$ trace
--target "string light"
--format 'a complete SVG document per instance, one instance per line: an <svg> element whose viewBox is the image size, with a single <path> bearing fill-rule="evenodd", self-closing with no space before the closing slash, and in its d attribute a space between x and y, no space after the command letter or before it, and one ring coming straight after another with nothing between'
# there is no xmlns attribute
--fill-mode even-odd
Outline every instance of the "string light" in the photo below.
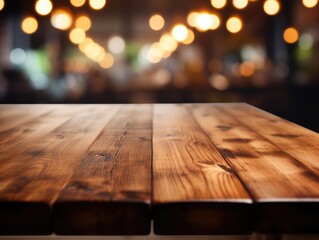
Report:
<svg viewBox="0 0 319 240"><path fill-rule="evenodd" d="M228 19L226 23L226 27L228 31L232 33L236 33L240 31L242 28L242 20L238 17L232 17Z"/></svg>
<svg viewBox="0 0 319 240"><path fill-rule="evenodd" d="M263 7L266 14L271 15L276 15L280 10L280 3L276 0L266 0L264 3Z"/></svg>
<svg viewBox="0 0 319 240"><path fill-rule="evenodd" d="M226 0L211 0L211 4L214 8L219 9L223 8L223 6L224 8L227 2Z"/></svg>
<svg viewBox="0 0 319 240"><path fill-rule="evenodd" d="M35 8L36 12L40 15L48 15L52 10L53 6L51 1L49 0L38 0L35 5Z"/></svg>
<svg viewBox="0 0 319 240"><path fill-rule="evenodd" d="M151 17L149 20L149 25L153 30L157 31L161 30L164 26L165 25L165 21L163 17L161 15L157 14L156 14L152 16Z"/></svg>
<svg viewBox="0 0 319 240"><path fill-rule="evenodd" d="M85 31L83 29L79 28L75 28L71 30L69 36L70 41L75 44L79 44L85 40L86 36Z"/></svg>
<svg viewBox="0 0 319 240"><path fill-rule="evenodd" d="M186 40L188 34L188 30L184 25L180 24L177 25L176 24L172 30L172 35L175 40L179 42L181 42L185 40Z"/></svg>
<svg viewBox="0 0 319 240"><path fill-rule="evenodd" d="M60 30L65 30L69 29L72 24L73 20L71 14L67 11L62 9L58 9L54 11L53 12L51 18L51 22L52 26Z"/></svg>
<svg viewBox="0 0 319 240"><path fill-rule="evenodd" d="M201 13L197 16L196 21L196 28L200 31L206 31L210 29L213 25L213 20L210 14L208 13Z"/></svg>
<svg viewBox="0 0 319 240"><path fill-rule="evenodd" d="M99 10L103 8L106 4L106 0L89 0L89 4L91 8L95 10Z"/></svg>
<svg viewBox="0 0 319 240"><path fill-rule="evenodd" d="M233 4L235 8L236 7L238 9L245 9L243 8L247 7L248 3L248 0L233 0Z"/></svg>
<svg viewBox="0 0 319 240"><path fill-rule="evenodd" d="M5 1L4 0L0 0L0 12L3 8L4 10L5 5Z"/></svg>
<svg viewBox="0 0 319 240"><path fill-rule="evenodd" d="M183 41L182 42L183 44L188 45L192 43L193 43L194 39L195 41L195 36L193 32L194 31L188 30L188 34L186 39Z"/></svg>
<svg viewBox="0 0 319 240"><path fill-rule="evenodd" d="M38 28L38 21L33 17L26 17L22 22L21 27L22 31L26 33L27 34L33 34Z"/></svg>
<svg viewBox="0 0 319 240"><path fill-rule="evenodd" d="M85 3L86 0L70 0L70 3L75 7L82 7Z"/></svg>
<svg viewBox="0 0 319 240"><path fill-rule="evenodd" d="M114 57L109 53L105 53L104 57L99 63L100 66L105 69L108 69L112 67L114 63Z"/></svg>
<svg viewBox="0 0 319 240"><path fill-rule="evenodd" d="M283 37L286 42L290 44L296 43L297 42L299 38L299 34L297 30L295 28L289 27L291 28L287 28L284 32Z"/></svg>
<svg viewBox="0 0 319 240"><path fill-rule="evenodd" d="M318 0L302 0L303 5L308 8L312 8L316 6L318 4Z"/></svg>
<svg viewBox="0 0 319 240"><path fill-rule="evenodd" d="M84 31L88 31L91 27L91 22L90 18L84 15L81 16L76 19L75 26L78 28L80 28L84 30Z"/></svg>

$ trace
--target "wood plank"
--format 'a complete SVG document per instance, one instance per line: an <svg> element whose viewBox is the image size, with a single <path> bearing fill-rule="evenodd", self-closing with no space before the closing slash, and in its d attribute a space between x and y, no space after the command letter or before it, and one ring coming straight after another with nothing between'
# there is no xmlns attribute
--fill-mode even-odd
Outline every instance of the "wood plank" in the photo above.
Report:
<svg viewBox="0 0 319 240"><path fill-rule="evenodd" d="M159 234L197 234L201 235L210 234L231 234L250 233L252 229L252 201L246 191L233 171L220 154L214 145L198 125L187 109L182 105L155 105L153 119L153 203L154 233Z"/></svg>
<svg viewBox="0 0 319 240"><path fill-rule="evenodd" d="M199 124L205 131L218 148L220 152L240 178L252 196L256 203L255 207L256 213L256 231L266 233L287 233L316 232L319 228L319 224L317 220L319 216L319 180L318 175L311 171L309 167L293 157L287 152L280 148L258 131L263 127L268 128L266 122L257 129L251 129L255 124L251 118L251 112L245 110L248 106L241 104L217 104L215 105L193 105L189 107L193 114ZM239 109L244 112L240 115L234 113Z"/></svg>
<svg viewBox="0 0 319 240"><path fill-rule="evenodd" d="M15 157L1 166L0 171L0 234L50 234L52 231L52 216L51 207L62 189L74 173L74 170L80 162L82 158L105 125L112 117L118 109L118 106L107 106L93 105L88 109L84 110L77 114L64 124L44 136Z"/></svg>
<svg viewBox="0 0 319 240"><path fill-rule="evenodd" d="M244 115L250 123L250 128L258 132L273 144L283 151L287 153L303 164L307 165L311 170L316 172L319 176L319 162L318 158L319 144L319 134L288 121L279 117L266 112L249 105L242 105L244 106L237 107L227 106L227 107L234 117L242 118Z"/></svg>
<svg viewBox="0 0 319 240"><path fill-rule="evenodd" d="M67 105L62 108L55 107L55 109L51 109L48 113L38 116L30 121L28 122L9 129L5 131L0 131L0 166L11 160L14 157L29 147L35 142L40 139L45 135L61 125L69 119L76 113L89 107L90 106L85 107L78 105ZM27 110L23 108L15 108L15 105L10 107L22 113ZM40 106L36 105L35 104L34 108L36 109ZM33 112L35 111L30 109L29 112ZM4 110L1 105L0 107L4 111L8 110ZM49 109L53 107L48 107Z"/></svg>
<svg viewBox="0 0 319 240"><path fill-rule="evenodd" d="M59 105L42 105L38 104L32 105L28 104L24 105L23 104L19 104L17 105L0 105L0 132L6 131L33 120L42 115L48 114L48 113L54 109L59 108Z"/></svg>
<svg viewBox="0 0 319 240"><path fill-rule="evenodd" d="M79 235L138 235L150 233L150 216L151 182L152 110L152 105L125 105L110 121L90 148L77 168L74 175L64 188L54 206L55 230L56 234Z"/></svg>

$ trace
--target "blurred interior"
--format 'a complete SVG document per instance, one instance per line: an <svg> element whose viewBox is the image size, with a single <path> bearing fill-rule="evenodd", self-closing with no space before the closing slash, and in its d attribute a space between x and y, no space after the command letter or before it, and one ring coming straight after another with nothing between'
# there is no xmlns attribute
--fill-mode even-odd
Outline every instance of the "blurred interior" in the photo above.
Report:
<svg viewBox="0 0 319 240"><path fill-rule="evenodd" d="M133 103L246 102L319 132L319 7L318 0L179 0L41 0L0 0L0 103Z"/></svg>

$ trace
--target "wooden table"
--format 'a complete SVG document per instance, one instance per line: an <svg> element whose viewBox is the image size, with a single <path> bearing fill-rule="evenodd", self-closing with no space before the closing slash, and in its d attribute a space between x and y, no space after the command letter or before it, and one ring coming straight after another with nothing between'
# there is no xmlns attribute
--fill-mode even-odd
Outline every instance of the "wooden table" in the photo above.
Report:
<svg viewBox="0 0 319 240"><path fill-rule="evenodd" d="M267 233L319 233L319 134L245 104L228 104L81 105L0 105L0 235L34 234L41 235L54 233L64 235L149 235L151 220L153 220L155 234L165 235L172 234L248 234L252 232Z"/></svg>

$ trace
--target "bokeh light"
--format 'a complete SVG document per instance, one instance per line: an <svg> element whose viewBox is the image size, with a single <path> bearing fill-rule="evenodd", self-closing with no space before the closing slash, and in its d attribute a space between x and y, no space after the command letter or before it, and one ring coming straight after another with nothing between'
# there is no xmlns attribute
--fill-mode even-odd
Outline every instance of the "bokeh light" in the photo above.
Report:
<svg viewBox="0 0 319 240"><path fill-rule="evenodd" d="M76 20L75 24L76 28L80 28L84 30L84 31L88 31L91 27L92 24L90 18L87 16L83 15L79 17Z"/></svg>
<svg viewBox="0 0 319 240"><path fill-rule="evenodd" d="M247 7L249 1L247 0L233 0L233 4L235 8L236 7L238 9L245 9L243 8Z"/></svg>
<svg viewBox="0 0 319 240"><path fill-rule="evenodd" d="M85 40L79 44L79 47L80 51L84 53L88 46L92 43L93 43L93 40L92 39L87 37L86 39L85 37Z"/></svg>
<svg viewBox="0 0 319 240"><path fill-rule="evenodd" d="M230 84L229 79L224 76L220 74L214 74L210 77L209 81L210 85L214 88L218 90L223 91L227 89L228 89Z"/></svg>
<svg viewBox="0 0 319 240"><path fill-rule="evenodd" d="M192 27L196 27L196 20L199 14L198 12L192 12L188 14L187 20L188 24Z"/></svg>
<svg viewBox="0 0 319 240"><path fill-rule="evenodd" d="M70 0L70 3L75 7L80 7L84 5L86 0Z"/></svg>
<svg viewBox="0 0 319 240"><path fill-rule="evenodd" d="M307 33L305 33L300 36L298 44L301 49L305 50L309 50L313 47L314 43L314 39L312 35Z"/></svg>
<svg viewBox="0 0 319 240"><path fill-rule="evenodd" d="M195 41L195 36L193 32L194 31L188 30L188 34L186 39L183 41L181 42L186 45L193 43L194 39Z"/></svg>
<svg viewBox="0 0 319 240"><path fill-rule="evenodd" d="M227 2L226 0L211 0L211 5L215 8L220 9L224 7L225 7L225 6Z"/></svg>
<svg viewBox="0 0 319 240"><path fill-rule="evenodd" d="M123 52L125 50L126 44L123 38L119 36L114 36L110 38L108 42L108 47L110 51L114 54L119 54Z"/></svg>
<svg viewBox="0 0 319 240"><path fill-rule="evenodd" d="M49 0L38 0L35 5L35 8L36 12L40 15L48 15L52 10L53 6L51 1Z"/></svg>
<svg viewBox="0 0 319 240"><path fill-rule="evenodd" d="M172 35L175 40L179 42L180 42L184 41L187 37L188 33L188 29L183 25L182 24L178 24L174 26L172 30Z"/></svg>
<svg viewBox="0 0 319 240"><path fill-rule="evenodd" d="M58 10L54 10L51 16L51 22L52 26L60 30L66 30L70 28L72 24L73 20L71 15L67 10L61 9L56 9Z"/></svg>
<svg viewBox="0 0 319 240"><path fill-rule="evenodd" d="M163 49L164 51L171 52L175 51L178 45L176 41L172 36L168 34L164 34L160 39L159 43L162 50Z"/></svg>
<svg viewBox="0 0 319 240"><path fill-rule="evenodd" d="M252 62L248 61L246 61L241 64L240 63L239 70L240 74L245 77L251 77L255 72L255 66Z"/></svg>
<svg viewBox="0 0 319 240"><path fill-rule="evenodd" d="M213 25L213 20L210 14L208 13L201 13L197 16L196 21L196 26L197 30L202 31L206 31L210 29Z"/></svg>
<svg viewBox="0 0 319 240"><path fill-rule="evenodd" d="M14 65L19 65L23 63L24 62L26 58L26 54L24 50L20 48L16 48L14 49L10 52L10 56L9 56L11 63L16 64Z"/></svg>
<svg viewBox="0 0 319 240"><path fill-rule="evenodd" d="M210 29L213 30L217 29L220 25L221 21L219 17L215 14L211 14L212 21L213 21L212 25Z"/></svg>
<svg viewBox="0 0 319 240"><path fill-rule="evenodd" d="M85 40L86 36L85 31L83 29L79 28L75 28L71 30L69 36L70 41L75 44L79 44Z"/></svg>
<svg viewBox="0 0 319 240"><path fill-rule="evenodd" d="M287 28L284 32L283 37L286 42L290 44L296 43L297 42L299 38L299 34L297 30L295 28L289 27L291 28Z"/></svg>
<svg viewBox="0 0 319 240"><path fill-rule="evenodd" d="M236 33L240 31L242 28L242 20L238 17L232 17L228 19L226 23L226 27L228 31L232 33Z"/></svg>
<svg viewBox="0 0 319 240"><path fill-rule="evenodd" d="M266 0L264 3L263 7L266 14L270 15L274 15L278 13L280 10L280 2L279 4L278 0Z"/></svg>
<svg viewBox="0 0 319 240"><path fill-rule="evenodd" d="M38 21L33 17L27 17L23 19L21 26L22 31L26 33L27 34L33 34L38 28Z"/></svg>
<svg viewBox="0 0 319 240"><path fill-rule="evenodd" d="M149 20L149 25L153 30L157 31L161 30L164 26L165 25L165 21L163 17L161 15L157 14L156 14L152 16L151 17Z"/></svg>
<svg viewBox="0 0 319 240"><path fill-rule="evenodd" d="M0 12L5 6L5 1L4 0L0 0Z"/></svg>
<svg viewBox="0 0 319 240"><path fill-rule="evenodd" d="M89 4L91 8L95 10L99 10L103 8L106 4L106 0L89 0Z"/></svg>
<svg viewBox="0 0 319 240"><path fill-rule="evenodd" d="M109 53L105 53L104 57L99 63L100 66L105 69L108 69L112 67L114 63L114 57Z"/></svg>
<svg viewBox="0 0 319 240"><path fill-rule="evenodd" d="M318 4L318 0L302 0L303 5L308 8L312 8L316 6Z"/></svg>

